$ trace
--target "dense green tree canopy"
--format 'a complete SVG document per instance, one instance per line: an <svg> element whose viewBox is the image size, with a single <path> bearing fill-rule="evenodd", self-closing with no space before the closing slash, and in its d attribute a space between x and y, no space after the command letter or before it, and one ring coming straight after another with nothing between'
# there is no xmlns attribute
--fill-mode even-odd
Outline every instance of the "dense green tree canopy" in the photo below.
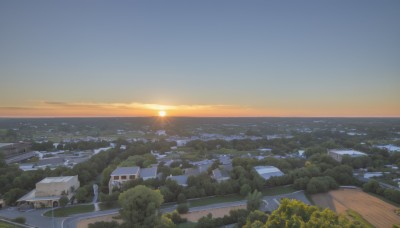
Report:
<svg viewBox="0 0 400 228"><path fill-rule="evenodd" d="M160 220L160 216L158 211L163 201L163 197L158 190L153 190L143 185L139 185L135 187L124 192L120 194L119 198L119 202L122 208L120 212L121 215L128 227L154 227L159 224Z"/></svg>

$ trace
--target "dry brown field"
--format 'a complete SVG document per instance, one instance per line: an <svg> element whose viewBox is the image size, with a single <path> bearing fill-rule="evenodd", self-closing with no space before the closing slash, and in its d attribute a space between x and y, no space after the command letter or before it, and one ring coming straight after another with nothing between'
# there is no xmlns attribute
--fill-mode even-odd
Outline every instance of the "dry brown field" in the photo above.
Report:
<svg viewBox="0 0 400 228"><path fill-rule="evenodd" d="M109 222L113 221L122 222L121 220L114 219L112 218L116 216L119 214L114 214L110 215L106 215L93 218L81 220L77 225L77 228L87 228L89 224L94 223L100 221Z"/></svg>
<svg viewBox="0 0 400 228"><path fill-rule="evenodd" d="M329 208L334 211L340 214L345 213L347 209L352 209L358 213L366 220L373 225L379 228L388 228L393 226L393 224L400 224L400 216L395 214L394 211L396 207L392 205L366 193L359 189L340 188L340 189L332 191L325 193L312 195L312 198L315 204L323 208Z"/></svg>

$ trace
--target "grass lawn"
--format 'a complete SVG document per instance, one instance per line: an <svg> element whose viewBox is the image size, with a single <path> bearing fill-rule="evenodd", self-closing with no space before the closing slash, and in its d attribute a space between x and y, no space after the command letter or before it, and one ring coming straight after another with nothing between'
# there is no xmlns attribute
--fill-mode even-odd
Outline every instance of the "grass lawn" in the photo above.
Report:
<svg viewBox="0 0 400 228"><path fill-rule="evenodd" d="M18 225L11 224L1 221L0 222L0 228L19 228L22 226L16 226Z"/></svg>
<svg viewBox="0 0 400 228"><path fill-rule="evenodd" d="M369 228L373 228L375 227L366 220L358 213L355 211L349 209L349 210L346 211L346 216L350 219L354 221L358 221L360 223L361 227Z"/></svg>
<svg viewBox="0 0 400 228"><path fill-rule="evenodd" d="M177 224L177 228L193 228L195 227L197 223L190 222L187 222L183 223Z"/></svg>
<svg viewBox="0 0 400 228"><path fill-rule="evenodd" d="M263 195L266 196L270 196L284 194L291 193L297 191L296 189L295 189L291 186L278 186L280 187L267 188L262 191Z"/></svg>
<svg viewBox="0 0 400 228"><path fill-rule="evenodd" d="M54 210L54 217L67 217L70 215L84 213L88 212L92 212L94 211L94 207L91 203L90 205L79 205L68 207L62 208L58 208ZM52 210L50 210L43 214L45 215L43 216L52 217Z"/></svg>
<svg viewBox="0 0 400 228"><path fill-rule="evenodd" d="M238 194L231 194L233 195L222 196L218 196L201 199L197 199L192 201L189 201L189 207L205 206L206 205L221 203L238 201L243 200L246 198Z"/></svg>
<svg viewBox="0 0 400 228"><path fill-rule="evenodd" d="M122 207L118 204L118 202L117 201L113 202L112 201L111 205L105 205L104 203L100 202L99 205L101 212L102 210L106 210L118 208Z"/></svg>

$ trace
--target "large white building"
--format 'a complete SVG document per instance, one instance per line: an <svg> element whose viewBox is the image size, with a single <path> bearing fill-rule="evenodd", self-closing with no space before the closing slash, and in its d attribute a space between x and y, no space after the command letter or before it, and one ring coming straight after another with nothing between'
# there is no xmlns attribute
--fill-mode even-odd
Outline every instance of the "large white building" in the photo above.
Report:
<svg viewBox="0 0 400 228"><path fill-rule="evenodd" d="M282 176L285 174L277 168L273 166L257 166L253 168L255 169L255 170L263 179L267 180L274 176Z"/></svg>
<svg viewBox="0 0 400 228"><path fill-rule="evenodd" d="M355 157L366 156L366 154L362 152L351 149L332 149L328 150L328 155L332 157L334 159L339 162L341 162L343 158L343 156L348 155L346 156Z"/></svg>
<svg viewBox="0 0 400 228"><path fill-rule="evenodd" d="M26 203L36 208L49 207L54 207L59 206L59 201L62 196L66 196L70 200L75 193L75 191L80 187L80 183L77 176L67 176L63 177L49 177L45 178L36 184L36 188L19 199L17 203L21 204Z"/></svg>

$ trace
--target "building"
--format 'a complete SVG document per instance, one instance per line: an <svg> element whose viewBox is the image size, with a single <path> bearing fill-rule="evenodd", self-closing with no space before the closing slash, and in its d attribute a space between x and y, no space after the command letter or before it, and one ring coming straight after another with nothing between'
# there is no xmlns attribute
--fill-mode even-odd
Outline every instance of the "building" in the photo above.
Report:
<svg viewBox="0 0 400 228"><path fill-rule="evenodd" d="M185 175L171 176L173 175L169 176L166 178L174 181L179 185L185 187L189 186L188 185L187 183L188 179L188 177L189 176Z"/></svg>
<svg viewBox="0 0 400 228"><path fill-rule="evenodd" d="M217 169L212 170L212 178L216 180L219 183L223 181L229 180L230 178L229 171L224 169L217 168Z"/></svg>
<svg viewBox="0 0 400 228"><path fill-rule="evenodd" d="M117 168L111 173L109 183L109 191L110 195L112 193L112 189L116 187L117 188L121 188L124 183L130 180L138 179L139 177L140 167L134 166L132 167L119 167Z"/></svg>
<svg viewBox="0 0 400 228"><path fill-rule="evenodd" d="M131 167L119 167L117 168L111 173L109 183L109 194L113 193L112 192L113 188L121 188L124 183L128 181L133 180L140 178L144 179L142 180L147 180L153 178L157 178L157 166L155 166L148 168L142 168L135 166Z"/></svg>
<svg viewBox="0 0 400 228"><path fill-rule="evenodd" d="M341 162L343 158L343 156L358 157L362 156L366 156L366 154L362 152L350 149L332 149L328 150L328 155L334 159L339 162Z"/></svg>
<svg viewBox="0 0 400 228"><path fill-rule="evenodd" d="M141 179L146 180L154 178L154 179L157 178L157 166L153 166L155 167L145 168L140 169L140 178L143 178Z"/></svg>
<svg viewBox="0 0 400 228"><path fill-rule="evenodd" d="M15 163L26 160L35 156L36 155L35 153L30 151L31 149L31 144L29 143L0 143L0 154L4 154L3 155L7 164Z"/></svg>
<svg viewBox="0 0 400 228"><path fill-rule="evenodd" d="M67 176L63 177L49 177L45 178L36 184L36 188L19 199L17 202L20 205L24 204L28 204L34 208L55 207L59 206L59 201L62 196L66 196L69 200L75 195L75 191L80 187L80 183L77 176Z"/></svg>
<svg viewBox="0 0 400 228"><path fill-rule="evenodd" d="M277 168L273 166L256 166L255 168L254 166L255 171L264 179L267 180L274 176L282 176L285 174L282 172Z"/></svg>

